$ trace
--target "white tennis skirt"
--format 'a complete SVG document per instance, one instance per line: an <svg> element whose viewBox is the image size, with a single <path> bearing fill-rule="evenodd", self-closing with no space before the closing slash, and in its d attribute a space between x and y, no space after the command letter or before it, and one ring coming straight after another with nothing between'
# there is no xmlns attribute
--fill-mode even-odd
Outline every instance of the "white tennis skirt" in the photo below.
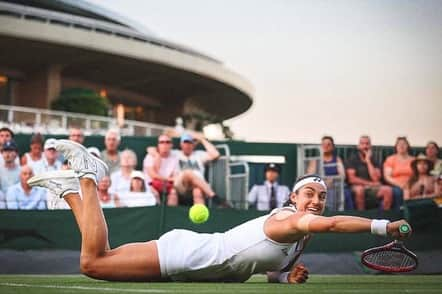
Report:
<svg viewBox="0 0 442 294"><path fill-rule="evenodd" d="M176 229L161 236L157 242L162 277L167 277L179 281L211 281L224 280L223 277L230 276L231 269L228 265L226 258L223 253L224 252L222 234L218 233L210 234L206 234L196 233L188 230Z"/></svg>

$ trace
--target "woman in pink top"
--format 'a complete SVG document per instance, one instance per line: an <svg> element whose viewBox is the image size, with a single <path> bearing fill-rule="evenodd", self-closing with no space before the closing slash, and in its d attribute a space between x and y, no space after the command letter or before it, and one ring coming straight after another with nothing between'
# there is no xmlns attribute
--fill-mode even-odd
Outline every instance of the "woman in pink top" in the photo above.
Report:
<svg viewBox="0 0 442 294"><path fill-rule="evenodd" d="M415 158L409 154L410 145L406 137L397 137L395 145L395 154L388 156L384 163L383 168L383 172L385 181L393 187L394 205L395 208L399 208L403 201L403 190L406 186L408 182L413 173L411 166L411 163Z"/></svg>

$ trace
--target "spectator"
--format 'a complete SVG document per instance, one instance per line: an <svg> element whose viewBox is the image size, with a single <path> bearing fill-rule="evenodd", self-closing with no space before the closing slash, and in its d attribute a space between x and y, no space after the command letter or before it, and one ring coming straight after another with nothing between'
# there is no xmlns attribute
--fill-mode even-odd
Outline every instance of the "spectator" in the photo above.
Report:
<svg viewBox="0 0 442 294"><path fill-rule="evenodd" d="M40 133L36 133L31 137L30 146L30 151L24 154L21 158L21 165L27 165L31 167L33 171L41 171L43 168L43 137Z"/></svg>
<svg viewBox="0 0 442 294"><path fill-rule="evenodd" d="M412 169L411 164L414 159L414 157L409 154L410 150L410 145L406 137L397 137L395 145L395 154L388 156L385 161L383 167L384 178L387 183L392 186L393 190L393 194L394 206L398 210L402 204L403 200L403 189L406 187L409 180L413 173Z"/></svg>
<svg viewBox="0 0 442 294"><path fill-rule="evenodd" d="M111 181L110 177L106 175L100 180L99 181L97 187L97 194L102 208L113 208L120 207L121 205L118 195L109 192L109 189L111 185Z"/></svg>
<svg viewBox="0 0 442 294"><path fill-rule="evenodd" d="M265 180L262 185L254 185L251 190L248 196L248 201L250 205L261 211L268 210L272 210L279 207L282 207L285 201L288 199L290 192L289 188L286 186L278 184L278 180L280 173L280 167L273 163L271 163L266 165L264 170Z"/></svg>
<svg viewBox="0 0 442 294"><path fill-rule="evenodd" d="M327 208L335 210L337 193L341 193L335 187L332 177L340 177L342 181L345 180L345 172L344 165L342 160L336 153L334 141L333 137L329 136L323 136L321 140L322 155L323 165L323 171L319 171L318 162L315 160L311 160L307 168L307 174L315 174L324 175L324 181L326 182L328 190L327 191L327 199L326 206ZM346 187L344 187L344 205L345 209L354 209L354 206L350 190Z"/></svg>
<svg viewBox="0 0 442 294"><path fill-rule="evenodd" d="M69 135L68 139L72 141L76 142L80 144L83 144L84 142L84 135L83 130L78 127L74 126L69 129Z"/></svg>
<svg viewBox="0 0 442 294"><path fill-rule="evenodd" d="M358 145L358 150L357 154L353 154L350 158L347 165L347 177L350 185L355 196L355 205L357 210L364 210L366 206L366 200L370 201L374 198L373 200L381 199L383 206L382 206L384 210L390 210L392 203L392 188L389 186L381 184L381 174L378 163L375 162L372 156L372 150L370 137L365 135L360 137Z"/></svg>
<svg viewBox="0 0 442 294"><path fill-rule="evenodd" d="M14 139L14 134L12 130L6 127L2 127L1 129L0 127L0 144L3 145L6 141L10 141L10 140Z"/></svg>
<svg viewBox="0 0 442 294"><path fill-rule="evenodd" d="M176 154L172 153L172 140L168 135L164 134L158 137L158 141L157 148L151 147L148 148L148 152L143 162L143 168L144 172L147 176L147 180L153 188L154 195L159 200L160 195L164 194L167 195L167 204L173 206L177 206L177 198L176 191L173 186L173 182L178 170L178 159Z"/></svg>
<svg viewBox="0 0 442 294"><path fill-rule="evenodd" d="M14 134L12 130L6 127L2 127L1 129L0 127L0 148L6 141L10 141L14 139ZM3 166L4 163L3 158L4 157L0 156L0 166ZM18 155L16 158L16 164L19 165L20 165L20 161Z"/></svg>
<svg viewBox="0 0 442 294"><path fill-rule="evenodd" d="M3 194L7 194L6 193L9 187L19 182L20 178L20 167L16 160L18 156L18 151L17 146L14 140L9 140L11 141L7 141L3 144L1 152L3 160L3 163L0 167L0 187Z"/></svg>
<svg viewBox="0 0 442 294"><path fill-rule="evenodd" d="M34 209L42 210L47 208L46 203L46 193L45 189L37 187L30 187L26 182L33 176L33 172L31 167L27 165L22 165L20 171L20 182L8 188L6 195L7 209L23 210L27 210Z"/></svg>
<svg viewBox="0 0 442 294"><path fill-rule="evenodd" d="M179 169L178 175L175 179L174 185L178 193L178 203L191 205L194 204L205 204L205 195L216 204L221 204L221 200L212 189L205 179L205 165L209 162L217 159L220 155L215 146L205 139L203 135L198 133L183 133L180 139L180 144L181 150L174 150L178 157ZM195 146L200 143L204 146L205 150L195 150Z"/></svg>
<svg viewBox="0 0 442 294"><path fill-rule="evenodd" d="M34 173L37 174L50 171L60 170L62 165L62 163L58 158L59 156L57 150L55 149L56 139L50 138L45 141L44 147L43 160L43 168L40 172L39 170L38 172L34 170Z"/></svg>
<svg viewBox="0 0 442 294"><path fill-rule="evenodd" d="M131 178L130 177L132 172L137 164L137 155L131 150L127 149L122 151L120 157L120 168L116 171L111 174L111 185L109 189L110 193L119 195L126 192L130 192L130 182Z"/></svg>
<svg viewBox="0 0 442 294"><path fill-rule="evenodd" d="M122 194L120 197L123 206L131 207L150 206L156 205L157 201L154 195L151 191L150 188L146 188L146 184L145 177L143 172L134 170L131 174L130 191Z"/></svg>
<svg viewBox="0 0 442 294"><path fill-rule="evenodd" d="M108 165L110 174L119 169L120 157L120 153L118 150L121 138L118 130L111 129L106 132L104 143L106 148L101 152L101 159Z"/></svg>
<svg viewBox="0 0 442 294"><path fill-rule="evenodd" d="M404 199L407 200L434 196L435 192L436 180L430 173L433 167L432 161L427 158L424 154L419 154L416 159L412 161L411 165L412 169L412 175L405 187L404 194Z"/></svg>
<svg viewBox="0 0 442 294"><path fill-rule="evenodd" d="M436 142L432 141L431 141L427 143L425 151L425 155L426 155L428 159L432 161L434 168L437 168L440 164L442 167L442 159L439 158L439 154L440 150L438 145Z"/></svg>

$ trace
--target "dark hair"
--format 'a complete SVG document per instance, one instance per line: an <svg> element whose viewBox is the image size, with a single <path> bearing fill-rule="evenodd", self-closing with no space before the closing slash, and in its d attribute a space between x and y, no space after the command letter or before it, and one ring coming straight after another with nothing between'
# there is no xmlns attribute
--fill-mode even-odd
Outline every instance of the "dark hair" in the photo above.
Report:
<svg viewBox="0 0 442 294"><path fill-rule="evenodd" d="M0 132L9 132L11 136L11 138L14 138L14 134L12 130L11 129L6 127L2 127L1 129L0 127Z"/></svg>
<svg viewBox="0 0 442 294"><path fill-rule="evenodd" d="M130 185L130 189L131 193L133 190L133 186L132 184L133 180L137 179L142 181L142 192L146 192L146 185L144 180L140 178L136 177L132 178L131 177Z"/></svg>
<svg viewBox="0 0 442 294"><path fill-rule="evenodd" d="M31 138L30 142L31 146L32 144L36 144L43 145L44 140L43 136L39 133L34 134Z"/></svg>
<svg viewBox="0 0 442 294"><path fill-rule="evenodd" d="M410 149L410 144L408 140L405 136L399 136L401 137L397 137L396 140L394 147L395 153L397 153L397 145L398 145L400 141L404 141L407 145L407 153L409 153Z"/></svg>
<svg viewBox="0 0 442 294"><path fill-rule="evenodd" d="M417 169L417 165L418 161L425 161L427 165L428 168L427 171L426 175L430 175L430 173L433 168L433 163L429 160L415 159L412 163L411 165L412 171L413 172L407 183L410 189L419 179L419 173Z"/></svg>
<svg viewBox="0 0 442 294"><path fill-rule="evenodd" d="M440 149L438 145L435 141L429 141L426 146L426 148L430 145L434 145L437 150L438 154L440 151Z"/></svg>
<svg viewBox="0 0 442 294"><path fill-rule="evenodd" d="M293 186L295 186L298 182L307 178L314 177L321 178L322 180L322 177L316 174L307 174L297 178ZM290 193L288 200L285 202L284 202L283 206L295 206L295 203L292 203L290 196L291 195ZM296 193L296 195L298 191L294 191L291 193Z"/></svg>
<svg viewBox="0 0 442 294"><path fill-rule="evenodd" d="M326 140L330 140L334 148L335 146L335 145L333 137L326 135L322 137L321 140L322 141Z"/></svg>

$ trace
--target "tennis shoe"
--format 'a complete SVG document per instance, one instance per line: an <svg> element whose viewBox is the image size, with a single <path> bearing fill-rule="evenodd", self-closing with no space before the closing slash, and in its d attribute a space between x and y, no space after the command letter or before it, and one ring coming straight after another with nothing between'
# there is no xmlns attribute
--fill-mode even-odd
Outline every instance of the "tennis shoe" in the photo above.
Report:
<svg viewBox="0 0 442 294"><path fill-rule="evenodd" d="M77 177L77 173L72 170L57 170L37 175L31 178L27 181L28 185L32 187L36 186L46 188L59 197L62 198L67 195L73 193L79 193L80 189L79 181Z"/></svg>
<svg viewBox="0 0 442 294"><path fill-rule="evenodd" d="M67 159L71 167L77 174L78 179L83 177L93 179L97 185L99 180L105 176L108 172L108 165L98 158L90 154L84 146L75 142L68 140L57 140L56 145L56 149L64 155L65 159Z"/></svg>

